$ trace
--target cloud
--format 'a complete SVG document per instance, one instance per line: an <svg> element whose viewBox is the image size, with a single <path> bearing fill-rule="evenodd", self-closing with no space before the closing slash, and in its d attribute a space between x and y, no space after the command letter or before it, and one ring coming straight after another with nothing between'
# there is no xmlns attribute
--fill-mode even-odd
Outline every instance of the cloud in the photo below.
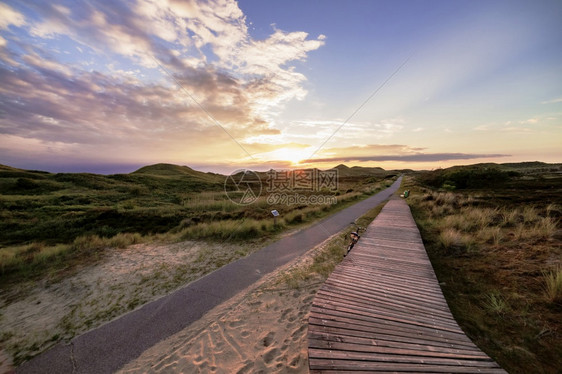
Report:
<svg viewBox="0 0 562 374"><path fill-rule="evenodd" d="M80 158L94 160L120 148L127 152L117 152L122 159L133 160L137 157L153 162L163 160L174 162L201 158L211 161L226 157L247 157L246 148L237 146L254 137L279 135L280 131L271 126L271 120L289 100L304 98L306 92L302 84L307 78L293 68L292 62L306 60L308 53L324 45L324 36L311 40L305 32L286 32L275 29L268 38L256 42L248 33L245 17L234 0L186 1L165 0L161 1L139 0L135 2L78 1L70 8L52 2L20 3L15 10L0 3L0 29L11 25L24 26L19 36L4 31L0 40L0 56L4 63L0 67L0 136L34 147L34 157L75 156L80 153ZM0 152L5 155L11 152L6 146ZM72 58L63 57L73 53Z"/></svg>
<svg viewBox="0 0 562 374"><path fill-rule="evenodd" d="M361 162L372 161L390 161L413 162L432 162L456 160L464 160L486 158L508 157L511 155L501 154L476 154L454 153L415 153L417 154L403 155L387 155L365 156L346 156L326 158L319 158L306 160L307 163L341 162L346 162L357 161Z"/></svg>
<svg viewBox="0 0 562 374"><path fill-rule="evenodd" d="M539 119L535 118L531 118L526 120L520 121L521 124L531 124L533 125L538 123L539 121Z"/></svg>
<svg viewBox="0 0 562 374"><path fill-rule="evenodd" d="M384 161L415 162L429 162L476 159L480 158L505 157L510 156L503 154L477 154L455 153L432 153L426 152L426 148L397 144L371 144L369 145L348 147L330 148L325 150L321 150L318 157L303 161L308 164L320 163L355 162Z"/></svg>
<svg viewBox="0 0 562 374"><path fill-rule="evenodd" d="M540 104L548 104L561 103L562 101L562 97L558 97L560 98L556 98L549 100L540 102L542 103Z"/></svg>
<svg viewBox="0 0 562 374"><path fill-rule="evenodd" d="M275 144L269 143L242 143L242 146L252 153L264 153L274 151L281 148L296 149L302 150L311 147L307 144L297 143L292 142L290 143L279 143Z"/></svg>
<svg viewBox="0 0 562 374"><path fill-rule="evenodd" d="M11 25L17 26L19 27L25 25L25 18L22 14L6 4L0 3L0 29L7 29Z"/></svg>

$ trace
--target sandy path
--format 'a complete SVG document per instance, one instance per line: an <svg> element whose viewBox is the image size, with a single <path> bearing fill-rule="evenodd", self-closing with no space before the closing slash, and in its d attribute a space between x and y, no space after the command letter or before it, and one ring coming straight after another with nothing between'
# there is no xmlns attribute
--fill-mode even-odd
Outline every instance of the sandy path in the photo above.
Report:
<svg viewBox="0 0 562 374"><path fill-rule="evenodd" d="M228 301L216 307L195 323L149 349L136 359L125 366L119 373L304 373L308 373L307 342L307 327L308 313L313 297L322 284L324 279L316 274L310 274L309 278L291 286L286 283L293 273L305 271L315 255L324 249L330 239L323 243L291 263L276 271L260 282L243 291Z"/></svg>
<svg viewBox="0 0 562 374"><path fill-rule="evenodd" d="M239 257L250 250L237 245L222 245L188 241L180 243L164 245L148 244L133 245L125 249L108 249L106 255L99 263L82 268L73 275L56 282L45 280L25 290L16 289L0 294L0 373L8 372L12 367L12 359L20 360L30 355L37 354L61 340L67 340L137 307L169 293L176 288L201 277L207 272L216 269L222 262L230 260L234 253Z"/></svg>

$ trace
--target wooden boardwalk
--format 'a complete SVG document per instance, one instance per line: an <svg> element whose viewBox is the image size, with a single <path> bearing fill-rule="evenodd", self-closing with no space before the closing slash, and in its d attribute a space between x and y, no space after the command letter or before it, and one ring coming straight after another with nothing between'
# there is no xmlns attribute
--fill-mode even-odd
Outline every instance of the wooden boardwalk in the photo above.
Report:
<svg viewBox="0 0 562 374"><path fill-rule="evenodd" d="M490 358L475 346L460 328L452 316L443 295L408 206L404 200L390 200L379 215L367 229L348 256L336 268L315 297L309 317L308 344L310 373L351 372L486 373L507 373Z"/></svg>

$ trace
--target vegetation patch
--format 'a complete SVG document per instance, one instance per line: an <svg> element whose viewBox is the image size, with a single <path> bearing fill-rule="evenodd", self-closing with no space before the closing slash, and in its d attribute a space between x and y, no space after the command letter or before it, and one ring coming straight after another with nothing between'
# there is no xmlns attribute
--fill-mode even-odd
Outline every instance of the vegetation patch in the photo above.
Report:
<svg viewBox="0 0 562 374"><path fill-rule="evenodd" d="M48 274L60 273L64 275L81 264L93 263L105 255L107 248L121 248L134 243L199 239L222 242L226 241L269 240L285 230L302 226L361 200L390 185L397 174L380 169L342 168L340 173L342 178L336 191L319 191L318 194L335 198L336 204L313 205L270 203L267 192L251 205L242 205L230 200L225 191L234 188L223 175L199 172L184 166L158 164L141 168L133 173L108 176L84 173L51 173L22 170L0 165L0 275L6 284L18 283L31 277L40 278ZM275 223L270 213L274 208L282 214ZM268 176L262 172L260 178L265 182ZM311 192L301 191L305 196Z"/></svg>
<svg viewBox="0 0 562 374"><path fill-rule="evenodd" d="M562 245L561 236L562 178L550 168L519 167L514 173L514 164L499 170L504 179L499 183L472 184L469 188L451 190L433 182L436 172L423 173L407 178L404 186L412 191L408 202L421 233L427 250L453 315L470 338L510 373L558 373L562 365L562 300L560 296L562 284ZM487 170L480 172L473 166L463 171L460 167L439 172L451 180L449 173L485 175Z"/></svg>

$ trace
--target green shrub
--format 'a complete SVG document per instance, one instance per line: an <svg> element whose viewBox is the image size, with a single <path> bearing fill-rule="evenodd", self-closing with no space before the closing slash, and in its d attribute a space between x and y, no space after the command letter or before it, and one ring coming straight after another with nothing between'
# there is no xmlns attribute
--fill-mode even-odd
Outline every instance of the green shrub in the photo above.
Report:
<svg viewBox="0 0 562 374"><path fill-rule="evenodd" d="M22 190L27 190L36 189L40 187L39 183L31 179L27 178L18 178L16 182L16 188Z"/></svg>

